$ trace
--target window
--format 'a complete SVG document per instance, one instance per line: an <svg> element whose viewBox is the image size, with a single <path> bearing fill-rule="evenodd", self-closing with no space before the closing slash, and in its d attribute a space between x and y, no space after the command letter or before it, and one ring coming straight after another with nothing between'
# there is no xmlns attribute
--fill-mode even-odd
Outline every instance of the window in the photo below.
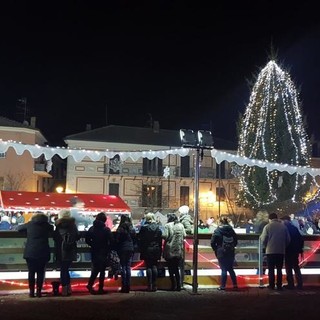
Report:
<svg viewBox="0 0 320 320"><path fill-rule="evenodd" d="M161 207L162 199L162 187L157 185L143 185L142 190L142 206L145 207L153 208L157 207Z"/></svg>
<svg viewBox="0 0 320 320"><path fill-rule="evenodd" d="M181 157L181 171L180 176L183 177L190 177L190 156L184 156L186 157Z"/></svg>
<svg viewBox="0 0 320 320"><path fill-rule="evenodd" d="M6 158L6 153L5 152L1 152L0 155L0 160L2 158Z"/></svg>
<svg viewBox="0 0 320 320"><path fill-rule="evenodd" d="M225 189L222 187L219 188L218 186L216 189L216 201L220 202L221 201L225 201Z"/></svg>
<svg viewBox="0 0 320 320"><path fill-rule="evenodd" d="M180 189L180 206L185 205L189 206L189 187L187 186L181 186Z"/></svg>
<svg viewBox="0 0 320 320"><path fill-rule="evenodd" d="M220 164L216 163L216 178L219 179L224 179L226 178L225 165L225 161L222 161Z"/></svg>
<svg viewBox="0 0 320 320"><path fill-rule="evenodd" d="M109 195L114 195L118 196L119 194L119 184L115 183L109 183Z"/></svg>
<svg viewBox="0 0 320 320"><path fill-rule="evenodd" d="M163 172L162 159L156 158L150 160L146 158L143 158L143 175L146 176L162 176L163 174Z"/></svg>

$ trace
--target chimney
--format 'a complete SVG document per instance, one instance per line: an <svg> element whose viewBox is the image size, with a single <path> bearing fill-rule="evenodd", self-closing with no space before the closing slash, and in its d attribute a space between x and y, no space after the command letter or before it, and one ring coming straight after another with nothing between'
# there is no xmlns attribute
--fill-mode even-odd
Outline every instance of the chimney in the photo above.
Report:
<svg viewBox="0 0 320 320"><path fill-rule="evenodd" d="M32 128L36 128L36 117L31 117L30 121L30 125Z"/></svg>
<svg viewBox="0 0 320 320"><path fill-rule="evenodd" d="M159 121L154 121L153 124L153 132L155 133L159 133L160 129Z"/></svg>

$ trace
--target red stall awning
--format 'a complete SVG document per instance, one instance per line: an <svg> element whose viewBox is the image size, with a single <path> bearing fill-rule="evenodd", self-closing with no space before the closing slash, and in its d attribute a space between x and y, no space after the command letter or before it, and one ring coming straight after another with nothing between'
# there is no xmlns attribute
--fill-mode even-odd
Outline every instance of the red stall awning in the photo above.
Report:
<svg viewBox="0 0 320 320"><path fill-rule="evenodd" d="M74 203L76 202L82 206L77 206L80 212L95 213L103 211L107 213L122 214L129 214L131 211L129 206L119 196L96 194L77 194L55 193L37 192L15 191L0 191L0 206L2 210L7 211L49 211L56 212L62 209L68 209L72 208Z"/></svg>

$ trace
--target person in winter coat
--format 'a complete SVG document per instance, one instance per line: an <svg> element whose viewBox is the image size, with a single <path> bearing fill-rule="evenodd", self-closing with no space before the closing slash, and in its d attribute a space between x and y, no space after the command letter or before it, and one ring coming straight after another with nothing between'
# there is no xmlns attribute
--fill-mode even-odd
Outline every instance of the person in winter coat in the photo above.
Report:
<svg viewBox="0 0 320 320"><path fill-rule="evenodd" d="M282 271L284 259L286 248L290 242L290 235L287 227L278 219L278 215L275 213L269 213L269 222L264 228L260 236L260 240L263 248L265 248L265 252L267 257L268 272L269 284L269 289L274 290L275 288L275 269L277 269L277 278L276 280L277 290L282 290Z"/></svg>
<svg viewBox="0 0 320 320"><path fill-rule="evenodd" d="M56 227L54 231L53 237L55 244L55 253L56 261L60 270L60 279L62 287L62 296L68 296L72 294L70 278L70 274L69 270L73 261L77 260L77 242L80 238L80 234L76 225L75 218L71 216L70 210L61 210L59 213L58 218L55 222ZM67 236L69 239L70 245L65 245L66 243L65 237Z"/></svg>
<svg viewBox="0 0 320 320"><path fill-rule="evenodd" d="M186 233L186 234L191 235L194 233L194 222L190 214L189 213L190 210L188 206L186 205L182 205L178 210L179 216L179 220L183 225L185 229Z"/></svg>
<svg viewBox="0 0 320 320"><path fill-rule="evenodd" d="M134 253L134 249L136 242L137 244L137 239L136 232L134 228L130 218L126 215L121 215L120 223L115 233L115 245L117 249L118 254L120 258L121 270L121 278L122 284L121 293L130 293L131 271L131 266Z"/></svg>
<svg viewBox="0 0 320 320"><path fill-rule="evenodd" d="M211 246L218 260L219 265L221 270L221 283L219 288L218 286L218 290L225 290L227 281L227 272L230 276L233 284L233 289L237 290L238 288L236 275L234 269L235 252L235 248L238 242L237 235L232 227L229 223L229 218L221 216L219 220L219 225L214 231L211 238ZM231 247L229 250L224 249L224 238L232 240Z"/></svg>
<svg viewBox="0 0 320 320"><path fill-rule="evenodd" d="M10 217L5 215L4 215L0 217L0 231L2 231L11 230L12 228L12 224L10 222Z"/></svg>
<svg viewBox="0 0 320 320"><path fill-rule="evenodd" d="M49 222L48 218L45 214L39 213L34 215L33 215L30 221L17 227L17 231L22 232L26 232L27 236L23 258L27 261L28 271L29 297L35 297L35 283L36 285L36 296L41 298L42 292L41 294L43 283L45 276L46 265L50 259L50 255L49 238L52 234L53 230L53 226Z"/></svg>
<svg viewBox="0 0 320 320"><path fill-rule="evenodd" d="M261 210L257 212L254 224L254 233L259 234L259 236L262 232L264 227L268 224L269 220L269 215L267 211L265 210Z"/></svg>
<svg viewBox="0 0 320 320"><path fill-rule="evenodd" d="M292 223L292 219L288 214L280 219L284 221L283 222L288 229L291 239L289 244L286 248L285 255L285 264L287 285L283 287L287 289L295 289L293 271L296 279L297 289L303 289L303 279L300 268L299 263L299 255L303 255L304 241L303 237L296 226Z"/></svg>
<svg viewBox="0 0 320 320"><path fill-rule="evenodd" d="M163 249L163 258L167 261L170 280L171 282L171 291L181 291L181 283L180 266L183 260L184 256L184 239L186 236L186 232L183 224L179 222L178 217L173 213L168 215L168 221L166 225L165 223L163 237L165 241Z"/></svg>
<svg viewBox="0 0 320 320"><path fill-rule="evenodd" d="M156 285L158 274L158 262L161 258L162 250L162 232L159 226L156 222L155 217L153 213L147 213L145 219L145 224L141 228L139 232L139 237L140 257L145 262L148 284L148 291L157 291L157 285Z"/></svg>
<svg viewBox="0 0 320 320"><path fill-rule="evenodd" d="M91 294L95 294L96 293L93 288L94 287L94 283L99 273L99 283L98 294L103 294L107 292L104 291L105 271L108 264L108 255L111 250L113 243L113 235L109 227L106 226L107 215L103 212L100 212L96 217L93 224L86 233L85 238L86 243L90 246L91 250L91 262L92 260L91 274L86 287Z"/></svg>

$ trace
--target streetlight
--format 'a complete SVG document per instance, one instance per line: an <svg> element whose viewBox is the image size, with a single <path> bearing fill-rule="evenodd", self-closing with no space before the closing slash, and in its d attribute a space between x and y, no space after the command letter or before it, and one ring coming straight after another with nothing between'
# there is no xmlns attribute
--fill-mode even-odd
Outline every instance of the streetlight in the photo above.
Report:
<svg viewBox="0 0 320 320"><path fill-rule="evenodd" d="M212 135L210 131L205 131L199 130L196 134L193 130L187 129L180 129L180 137L182 144L183 148L189 148L196 149L195 175L194 184L194 225L193 248L193 276L192 281L193 293L197 293L198 285L198 231L199 209L199 188L200 166L200 162L203 158L203 149L213 149L213 140Z"/></svg>
<svg viewBox="0 0 320 320"><path fill-rule="evenodd" d="M62 186L57 186L56 189L57 194L58 193L62 193L64 189L63 188Z"/></svg>

